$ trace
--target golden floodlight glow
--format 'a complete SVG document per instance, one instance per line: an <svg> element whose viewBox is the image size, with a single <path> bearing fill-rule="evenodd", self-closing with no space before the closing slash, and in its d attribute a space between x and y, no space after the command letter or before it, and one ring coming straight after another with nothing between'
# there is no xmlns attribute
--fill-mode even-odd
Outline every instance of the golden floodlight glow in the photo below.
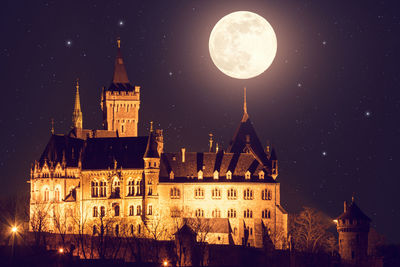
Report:
<svg viewBox="0 0 400 267"><path fill-rule="evenodd" d="M11 229L12 234L13 233L16 233L18 230L19 229L15 226L14 225Z"/></svg>
<svg viewBox="0 0 400 267"><path fill-rule="evenodd" d="M265 71L272 63L275 57L277 50L277 41L275 33L271 25L262 17L257 14L247 11L237 11L224 16L214 27L210 35L209 44L209 50L211 58L218 69L228 76L239 79L248 79L257 76Z"/></svg>
<svg viewBox="0 0 400 267"><path fill-rule="evenodd" d="M64 251L64 249L63 248L59 248L59 252L61 255Z"/></svg>
<svg viewBox="0 0 400 267"><path fill-rule="evenodd" d="M168 265L168 261L166 260L164 260L163 265L163 266L167 266Z"/></svg>

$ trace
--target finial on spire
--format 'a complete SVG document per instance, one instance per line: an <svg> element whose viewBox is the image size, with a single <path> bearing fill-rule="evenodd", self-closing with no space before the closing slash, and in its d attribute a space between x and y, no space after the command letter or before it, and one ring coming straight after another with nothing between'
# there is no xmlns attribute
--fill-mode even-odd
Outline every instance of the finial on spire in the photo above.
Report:
<svg viewBox="0 0 400 267"><path fill-rule="evenodd" d="M153 121L150 121L150 132L153 132Z"/></svg>
<svg viewBox="0 0 400 267"><path fill-rule="evenodd" d="M244 114L247 114L247 107L246 92L246 87L244 87Z"/></svg>
<svg viewBox="0 0 400 267"><path fill-rule="evenodd" d="M117 40L117 44L118 48L120 48L121 42L120 37L118 37Z"/></svg>
<svg viewBox="0 0 400 267"><path fill-rule="evenodd" d="M211 133L209 133L209 152L212 152L213 140L213 134Z"/></svg>
<svg viewBox="0 0 400 267"><path fill-rule="evenodd" d="M54 134L54 120L55 119L51 118L51 134Z"/></svg>
<svg viewBox="0 0 400 267"><path fill-rule="evenodd" d="M352 197L352 203L354 203L355 199L355 192L353 192Z"/></svg>
<svg viewBox="0 0 400 267"><path fill-rule="evenodd" d="M75 128L82 128L82 124L83 120L80 102L79 87L79 78L77 78L76 81L76 91L74 107L72 119L72 123L73 123L72 127Z"/></svg>

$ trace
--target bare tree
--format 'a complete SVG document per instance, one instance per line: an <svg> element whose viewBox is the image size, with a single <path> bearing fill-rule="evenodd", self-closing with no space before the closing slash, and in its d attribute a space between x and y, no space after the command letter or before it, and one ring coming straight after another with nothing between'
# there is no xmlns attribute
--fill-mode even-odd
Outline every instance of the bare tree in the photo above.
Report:
<svg viewBox="0 0 400 267"><path fill-rule="evenodd" d="M38 246L42 245L46 245L46 238L45 232L48 232L50 229L50 214L52 206L52 203L46 202L36 202L30 206L30 227L34 235L35 245Z"/></svg>
<svg viewBox="0 0 400 267"><path fill-rule="evenodd" d="M64 248L66 247L66 243L67 225L68 217L67 212L60 207L59 205L55 205L54 209L53 210L53 223L55 232L58 233L61 239L62 247Z"/></svg>
<svg viewBox="0 0 400 267"><path fill-rule="evenodd" d="M83 256L83 258L87 259L88 257L87 252L87 248L89 248L89 239L87 233L88 229L88 215L86 212L82 212L78 209L77 209L73 206L66 209L67 217L68 215L71 219L73 223L73 233L74 231L73 238L74 238L77 245L78 250L77 254Z"/></svg>
<svg viewBox="0 0 400 267"><path fill-rule="evenodd" d="M151 244L150 245L152 246L153 250L152 260L157 263L159 262L160 246L159 241L161 240L165 240L168 234L168 231L167 224L164 218L159 214L155 214L149 221L145 223L145 227L148 234L148 236L151 240Z"/></svg>
<svg viewBox="0 0 400 267"><path fill-rule="evenodd" d="M204 266L207 264L205 260L207 245L208 245L207 240L209 237L210 232L211 234L212 226L213 228L212 222L210 219L200 218L189 218L185 220L185 222L196 234L197 238L197 250L199 262L200 266Z"/></svg>
<svg viewBox="0 0 400 267"><path fill-rule="evenodd" d="M329 243L332 243L334 236L328 232L328 228L332 226L331 219L319 212L309 207L304 207L302 211L298 214L294 216L294 220L291 223L291 235L293 239L294 243L294 248L300 251L315 253L319 251L326 251Z"/></svg>

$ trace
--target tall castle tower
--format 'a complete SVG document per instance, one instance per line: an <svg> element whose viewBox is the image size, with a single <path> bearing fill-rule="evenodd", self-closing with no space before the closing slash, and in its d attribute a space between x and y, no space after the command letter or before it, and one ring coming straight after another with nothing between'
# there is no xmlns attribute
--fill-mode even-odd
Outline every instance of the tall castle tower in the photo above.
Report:
<svg viewBox="0 0 400 267"><path fill-rule="evenodd" d="M134 137L138 136L138 127L137 127L139 118L140 98L140 86L133 86L130 82L127 75L120 49L121 45L120 38L117 42L118 49L115 61L114 73L112 82L107 89L103 87L101 102L101 106L103 113L103 125L105 130L117 132L118 136L123 137Z"/></svg>
<svg viewBox="0 0 400 267"><path fill-rule="evenodd" d="M349 206L345 200L344 205L344 211L337 219L337 230L339 234L339 253L343 261L347 263L354 264L358 266L367 260L368 240L368 236L371 219L364 214L356 204L353 197Z"/></svg>

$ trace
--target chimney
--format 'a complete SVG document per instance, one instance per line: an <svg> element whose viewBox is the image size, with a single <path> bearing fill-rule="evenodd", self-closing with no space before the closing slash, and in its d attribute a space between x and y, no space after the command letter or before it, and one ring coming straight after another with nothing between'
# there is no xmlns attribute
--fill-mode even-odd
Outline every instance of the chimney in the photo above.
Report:
<svg viewBox="0 0 400 267"><path fill-rule="evenodd" d="M186 162L185 161L185 151L186 149L185 148L181 148L182 159L182 163Z"/></svg>
<svg viewBox="0 0 400 267"><path fill-rule="evenodd" d="M344 201L344 212L348 211L347 210L347 203L348 202Z"/></svg>

